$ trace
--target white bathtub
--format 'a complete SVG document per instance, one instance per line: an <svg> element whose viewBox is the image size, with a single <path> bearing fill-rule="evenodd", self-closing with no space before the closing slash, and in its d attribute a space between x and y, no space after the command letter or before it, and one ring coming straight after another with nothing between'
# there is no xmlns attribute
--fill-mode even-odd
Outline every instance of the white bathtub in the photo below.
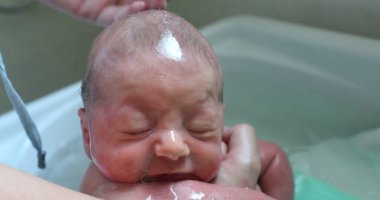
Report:
<svg viewBox="0 0 380 200"><path fill-rule="evenodd" d="M215 48L224 71L225 84L226 124L231 125L236 123L247 122L254 125L261 139L267 139L279 144L286 150L296 171L318 178L347 193L362 199L380 199L378 188L380 181L380 101L380 41L342 34L255 17L243 16L228 19L206 27L202 31ZM79 122L76 112L81 105L78 82L27 105L41 132L44 147L47 151L47 167L44 171L37 169L36 152L32 148L14 112L6 113L0 116L0 162L37 175L70 188L77 188L88 162L83 150Z"/></svg>

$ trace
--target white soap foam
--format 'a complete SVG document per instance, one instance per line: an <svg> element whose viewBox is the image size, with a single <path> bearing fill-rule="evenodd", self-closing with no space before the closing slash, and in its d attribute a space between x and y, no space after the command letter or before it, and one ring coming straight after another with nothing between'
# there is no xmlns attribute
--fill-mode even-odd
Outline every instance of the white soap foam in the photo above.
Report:
<svg viewBox="0 0 380 200"><path fill-rule="evenodd" d="M160 53L163 57L177 61L181 61L183 56L182 50L177 40L173 35L171 31L165 31L157 45L155 49L156 49L158 53Z"/></svg>

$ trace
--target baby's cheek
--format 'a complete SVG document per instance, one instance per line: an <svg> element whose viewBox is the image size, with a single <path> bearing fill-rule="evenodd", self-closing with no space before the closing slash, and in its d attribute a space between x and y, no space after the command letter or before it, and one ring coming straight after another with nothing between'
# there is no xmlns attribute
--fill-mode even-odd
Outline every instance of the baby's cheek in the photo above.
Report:
<svg viewBox="0 0 380 200"><path fill-rule="evenodd" d="M93 160L95 164L105 177L111 181L114 181L128 183L133 183L138 181L140 177L139 170L142 166L137 166L138 160L134 154L125 154L125 152L113 149L112 151L105 150L98 154L94 154Z"/></svg>
<svg viewBox="0 0 380 200"><path fill-rule="evenodd" d="M196 163L198 174L202 174L199 176L201 177L203 181L208 182L212 180L216 175L220 167L223 157L222 149L220 144L217 145L215 144L212 145L208 145L208 148L198 148L198 153L193 155L198 155L197 159L197 165Z"/></svg>

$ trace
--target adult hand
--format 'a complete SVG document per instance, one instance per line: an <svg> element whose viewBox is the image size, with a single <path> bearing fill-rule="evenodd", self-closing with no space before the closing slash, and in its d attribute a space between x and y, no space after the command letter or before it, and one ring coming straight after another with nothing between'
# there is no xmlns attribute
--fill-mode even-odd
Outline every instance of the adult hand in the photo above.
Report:
<svg viewBox="0 0 380 200"><path fill-rule="evenodd" d="M261 169L260 157L257 149L255 132L253 128L249 125L245 124L241 124L235 126L231 128L225 128L223 135L223 141L227 146L225 158L222 162L221 166L216 178L215 183L221 185L235 187L256 189L259 176Z"/></svg>
<svg viewBox="0 0 380 200"><path fill-rule="evenodd" d="M130 14L145 10L152 9L162 9L166 8L167 4L167 0L38 0L41 2L45 3L79 18L87 20L95 23L102 26L106 26L119 19L125 17Z"/></svg>

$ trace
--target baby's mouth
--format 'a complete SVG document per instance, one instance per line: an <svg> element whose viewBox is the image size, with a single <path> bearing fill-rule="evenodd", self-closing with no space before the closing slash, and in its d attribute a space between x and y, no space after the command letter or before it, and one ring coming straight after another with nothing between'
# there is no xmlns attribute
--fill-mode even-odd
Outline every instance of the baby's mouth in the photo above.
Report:
<svg viewBox="0 0 380 200"><path fill-rule="evenodd" d="M144 176L141 180L142 183L146 183L161 182L175 182L185 180L200 180L198 177L192 174L159 174L161 175L151 176Z"/></svg>

